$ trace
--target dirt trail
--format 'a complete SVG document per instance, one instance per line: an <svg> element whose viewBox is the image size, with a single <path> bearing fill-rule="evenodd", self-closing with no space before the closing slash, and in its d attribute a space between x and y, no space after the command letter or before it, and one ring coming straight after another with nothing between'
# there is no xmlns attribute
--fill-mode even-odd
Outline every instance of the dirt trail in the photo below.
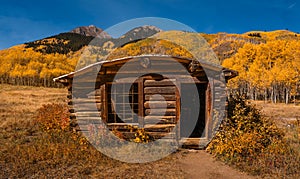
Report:
<svg viewBox="0 0 300 179"><path fill-rule="evenodd" d="M219 161L217 161L209 154L202 150L185 150L187 151L182 151L182 156L180 160L179 164L181 168L186 174L186 178L191 179L244 179L256 179L259 177L250 176L246 174L236 170L230 167Z"/></svg>

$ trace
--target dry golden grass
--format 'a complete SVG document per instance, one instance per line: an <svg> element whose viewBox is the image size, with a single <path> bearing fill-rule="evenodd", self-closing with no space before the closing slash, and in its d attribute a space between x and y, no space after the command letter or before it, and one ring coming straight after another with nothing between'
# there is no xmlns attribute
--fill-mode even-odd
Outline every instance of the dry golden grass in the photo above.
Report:
<svg viewBox="0 0 300 179"><path fill-rule="evenodd" d="M0 128L10 123L18 122L26 120L32 120L37 109L41 107L43 104L52 103L66 103L67 89L48 88L40 87L18 86L7 85L1 84L0 87L0 97L1 101L0 106Z"/></svg>
<svg viewBox="0 0 300 179"><path fill-rule="evenodd" d="M262 112L262 114L273 120L277 125L279 127L284 129L288 137L292 129L291 126L300 126L300 123L298 124L297 125L298 121L300 122L300 106L298 103L297 105L293 104L276 103L276 104L268 102L260 101L251 101L251 103L255 104Z"/></svg>
<svg viewBox="0 0 300 179"><path fill-rule="evenodd" d="M155 162L144 164L129 164L114 160L105 156L88 144L84 145L80 145L79 138L75 140L73 132L63 132L51 133L43 131L35 119L36 112L43 104L56 103L66 103L67 89L62 89L4 85L0 85L0 114L1 118L0 123L0 178L63 178L84 178L88 177L95 178L183 178L186 176L180 165L179 161L182 156L182 152L177 153ZM264 107L265 114L271 117L282 117L290 118L299 113L298 106L294 107L291 105L286 106L281 104L265 104L262 102L257 102L258 106ZM300 126L287 130L287 136L296 148L300 146L298 137Z"/></svg>
<svg viewBox="0 0 300 179"><path fill-rule="evenodd" d="M268 102L260 101L252 101L252 103L257 105L256 106L261 110L263 114L275 122L277 126L283 130L285 135L284 138L290 145L292 149L300 154L300 103L292 104L276 103L276 104ZM300 157L300 156L293 156L295 157L290 160L295 160ZM290 161L286 161L287 163Z"/></svg>
<svg viewBox="0 0 300 179"><path fill-rule="evenodd" d="M277 119L290 119L292 120L298 118L296 117L300 118L300 105L291 104L277 103L276 104L268 102L260 101L252 101L252 103L257 105L262 111L266 116Z"/></svg>
<svg viewBox="0 0 300 179"><path fill-rule="evenodd" d="M179 154L174 154L155 162L144 164L130 164L122 162L109 158L102 154L89 144L81 144L82 137L70 131L61 131L47 132L43 131L35 118L36 112L43 104L56 103L62 103L66 104L66 100L67 89L62 89L33 87L4 85L0 84L0 98L2 101L0 104L0 114L1 118L0 125L0 178L183 178L183 172L175 161L177 160Z"/></svg>

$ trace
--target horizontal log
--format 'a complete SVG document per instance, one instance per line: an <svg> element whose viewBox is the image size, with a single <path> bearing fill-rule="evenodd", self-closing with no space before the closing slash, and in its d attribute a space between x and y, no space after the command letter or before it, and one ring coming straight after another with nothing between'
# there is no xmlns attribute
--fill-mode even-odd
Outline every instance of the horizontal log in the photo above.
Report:
<svg viewBox="0 0 300 179"><path fill-rule="evenodd" d="M151 66L149 64L148 68L145 68L140 65L140 62L137 61L133 62L127 62L125 67L123 64L119 65L114 65L106 68L106 70L109 69L118 69L126 67L126 69L134 70L151 69L155 68L160 69L163 67L165 70L167 66L168 67L171 69L171 68L175 70L178 69L185 69L180 64L168 61L160 61L158 62L152 61Z"/></svg>
<svg viewBox="0 0 300 179"><path fill-rule="evenodd" d="M73 93L76 92L87 92L86 94L92 93L93 92L99 88L95 86L97 85L95 84L92 86L83 86L85 85L84 83L80 85L75 84L78 86L74 86L72 91L68 91Z"/></svg>
<svg viewBox="0 0 300 179"><path fill-rule="evenodd" d="M189 76L191 77L182 77L177 79L178 82L181 83L190 83L203 84L207 84L208 82L208 80L206 79L204 80L199 78L193 77Z"/></svg>
<svg viewBox="0 0 300 179"><path fill-rule="evenodd" d="M159 139L165 137L165 139L173 139L177 136L176 135L175 133L171 133L157 132L146 132L146 134L150 136L150 140L153 139L151 140L155 139L153 140ZM121 135L122 139L129 140L133 140L137 137L135 136L136 132L123 131L119 131ZM118 135L117 137L119 137Z"/></svg>
<svg viewBox="0 0 300 179"><path fill-rule="evenodd" d="M160 56L151 56L147 57L131 58L130 58L113 61L109 63L105 63L104 62L103 67L118 66L122 66L124 63L129 64L138 65L136 64L141 64L141 58L148 58L145 60L147 60L152 64L161 64L180 63L183 65L187 65L191 62L190 61L189 59L185 59L173 57L167 57L169 56L164 57Z"/></svg>
<svg viewBox="0 0 300 179"><path fill-rule="evenodd" d="M123 129L123 130L134 127L137 128L139 124L137 123L109 123L107 124L106 124L109 129Z"/></svg>
<svg viewBox="0 0 300 179"><path fill-rule="evenodd" d="M85 106L90 105L91 106L92 105L101 106L102 103L98 102L100 101L94 102L96 101L92 102L81 102L73 101L69 101L68 104L69 105L75 106L73 105L80 106Z"/></svg>
<svg viewBox="0 0 300 179"><path fill-rule="evenodd" d="M72 97L75 98L88 98L87 93L88 95L89 91L77 91L73 93L72 92Z"/></svg>
<svg viewBox="0 0 300 179"><path fill-rule="evenodd" d="M96 96L91 95L86 97L89 99L101 100L101 96L99 95L94 95Z"/></svg>
<svg viewBox="0 0 300 179"><path fill-rule="evenodd" d="M92 117L80 116L75 119L77 119L77 123L80 125L84 125L95 124L99 124L99 125L103 123L100 117Z"/></svg>
<svg viewBox="0 0 300 179"><path fill-rule="evenodd" d="M155 140L163 138L166 139L174 139L176 138L176 134L172 132L173 133L163 132L146 132L146 135L147 133L150 137L151 138Z"/></svg>
<svg viewBox="0 0 300 179"><path fill-rule="evenodd" d="M70 116L83 117L101 117L101 112L95 112L91 111L93 112L79 112L71 113Z"/></svg>
<svg viewBox="0 0 300 179"><path fill-rule="evenodd" d="M101 109L101 103L87 103L77 104L77 103L73 105L73 109L75 109L75 111L86 111L84 110L89 111L93 111L97 112L95 110Z"/></svg>
<svg viewBox="0 0 300 179"><path fill-rule="evenodd" d="M158 124L150 125L152 124L148 124L144 126L145 131L150 132L169 132L173 130L176 125L174 124Z"/></svg>
<svg viewBox="0 0 300 179"><path fill-rule="evenodd" d="M182 145L182 147L191 148L200 149L204 148L207 144L208 143L208 139L204 137L205 138L184 138L179 141L180 145Z"/></svg>
<svg viewBox="0 0 300 179"><path fill-rule="evenodd" d="M144 103L144 107L148 109L151 108L151 109L166 108L174 108L176 105L176 101L147 101Z"/></svg>
<svg viewBox="0 0 300 179"><path fill-rule="evenodd" d="M176 87L145 87L144 89L144 93L147 94L174 94L176 90Z"/></svg>
<svg viewBox="0 0 300 179"><path fill-rule="evenodd" d="M138 123L110 123L106 124L109 129L114 129L126 131L126 130L133 129L135 130L138 129ZM176 125L174 124L146 124L144 127L145 130L148 131L169 131L173 129Z"/></svg>
<svg viewBox="0 0 300 179"><path fill-rule="evenodd" d="M174 108L170 109L146 109L145 111L145 115L158 116L158 115L162 116L160 115L165 116L163 115L170 116L175 116L176 114L176 109Z"/></svg>
<svg viewBox="0 0 300 179"><path fill-rule="evenodd" d="M154 101L157 100L161 100L161 97L157 95L154 95L149 94L145 95L145 100L147 101L151 100L150 99ZM175 101L176 99L176 97L174 93L173 95L159 94L167 101Z"/></svg>
<svg viewBox="0 0 300 179"><path fill-rule="evenodd" d="M153 129L168 128L172 128L176 126L175 124L153 124L155 125L151 124L148 124L144 125L144 128L147 129Z"/></svg>
<svg viewBox="0 0 300 179"><path fill-rule="evenodd" d="M98 98L95 99L91 98L76 98L72 99L72 102L79 104L80 103L101 103L101 100Z"/></svg>
<svg viewBox="0 0 300 179"><path fill-rule="evenodd" d="M165 74L169 73L174 74L180 74L184 75L188 73L187 70L183 69L179 69L174 67L175 68L169 68L166 66L164 67L160 67L148 69L128 69L120 71L117 69L108 69L106 70L106 74L110 75L119 74L119 75L121 74L128 75L133 74L131 75L137 74L154 73Z"/></svg>
<svg viewBox="0 0 300 179"><path fill-rule="evenodd" d="M145 87L158 86L174 86L176 81L177 80L171 79L172 80L168 79L165 79L161 80L146 80L144 81L144 85Z"/></svg>
<svg viewBox="0 0 300 179"><path fill-rule="evenodd" d="M176 117L174 116L161 116L163 117L157 116L145 116L144 119L144 124L175 124L176 122Z"/></svg>

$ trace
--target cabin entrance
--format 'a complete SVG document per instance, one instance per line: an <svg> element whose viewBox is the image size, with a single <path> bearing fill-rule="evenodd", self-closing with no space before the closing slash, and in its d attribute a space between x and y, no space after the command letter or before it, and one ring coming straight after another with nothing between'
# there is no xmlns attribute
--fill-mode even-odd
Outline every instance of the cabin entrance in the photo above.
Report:
<svg viewBox="0 0 300 179"><path fill-rule="evenodd" d="M198 83L194 84L186 83L182 83L181 86L181 94L184 94L184 97L181 97L181 105L180 126L180 137L183 138L198 138L205 137L206 115L205 108L206 110L206 90L207 84L205 83ZM193 93L191 92L195 90L195 85L199 94Z"/></svg>

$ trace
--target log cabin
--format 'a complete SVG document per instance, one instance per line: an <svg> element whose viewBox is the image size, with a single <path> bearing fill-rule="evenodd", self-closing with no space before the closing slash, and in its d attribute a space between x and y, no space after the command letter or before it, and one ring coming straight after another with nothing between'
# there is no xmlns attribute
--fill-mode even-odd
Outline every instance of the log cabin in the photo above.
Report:
<svg viewBox="0 0 300 179"><path fill-rule="evenodd" d="M221 121L226 115L225 109L227 96L226 93L226 82L233 77L237 76L237 72L224 68L218 65L198 61L186 58L164 55L143 55L139 56L133 56L98 62L71 73L55 78L54 81L64 84L68 89L68 93L71 124L76 130L87 131L89 124L103 123L111 130L118 130L126 140L130 140L134 138L135 131L131 129L144 129L152 140L163 139L167 136L177 141L180 146L192 148L202 148L206 146L212 138Z"/></svg>

